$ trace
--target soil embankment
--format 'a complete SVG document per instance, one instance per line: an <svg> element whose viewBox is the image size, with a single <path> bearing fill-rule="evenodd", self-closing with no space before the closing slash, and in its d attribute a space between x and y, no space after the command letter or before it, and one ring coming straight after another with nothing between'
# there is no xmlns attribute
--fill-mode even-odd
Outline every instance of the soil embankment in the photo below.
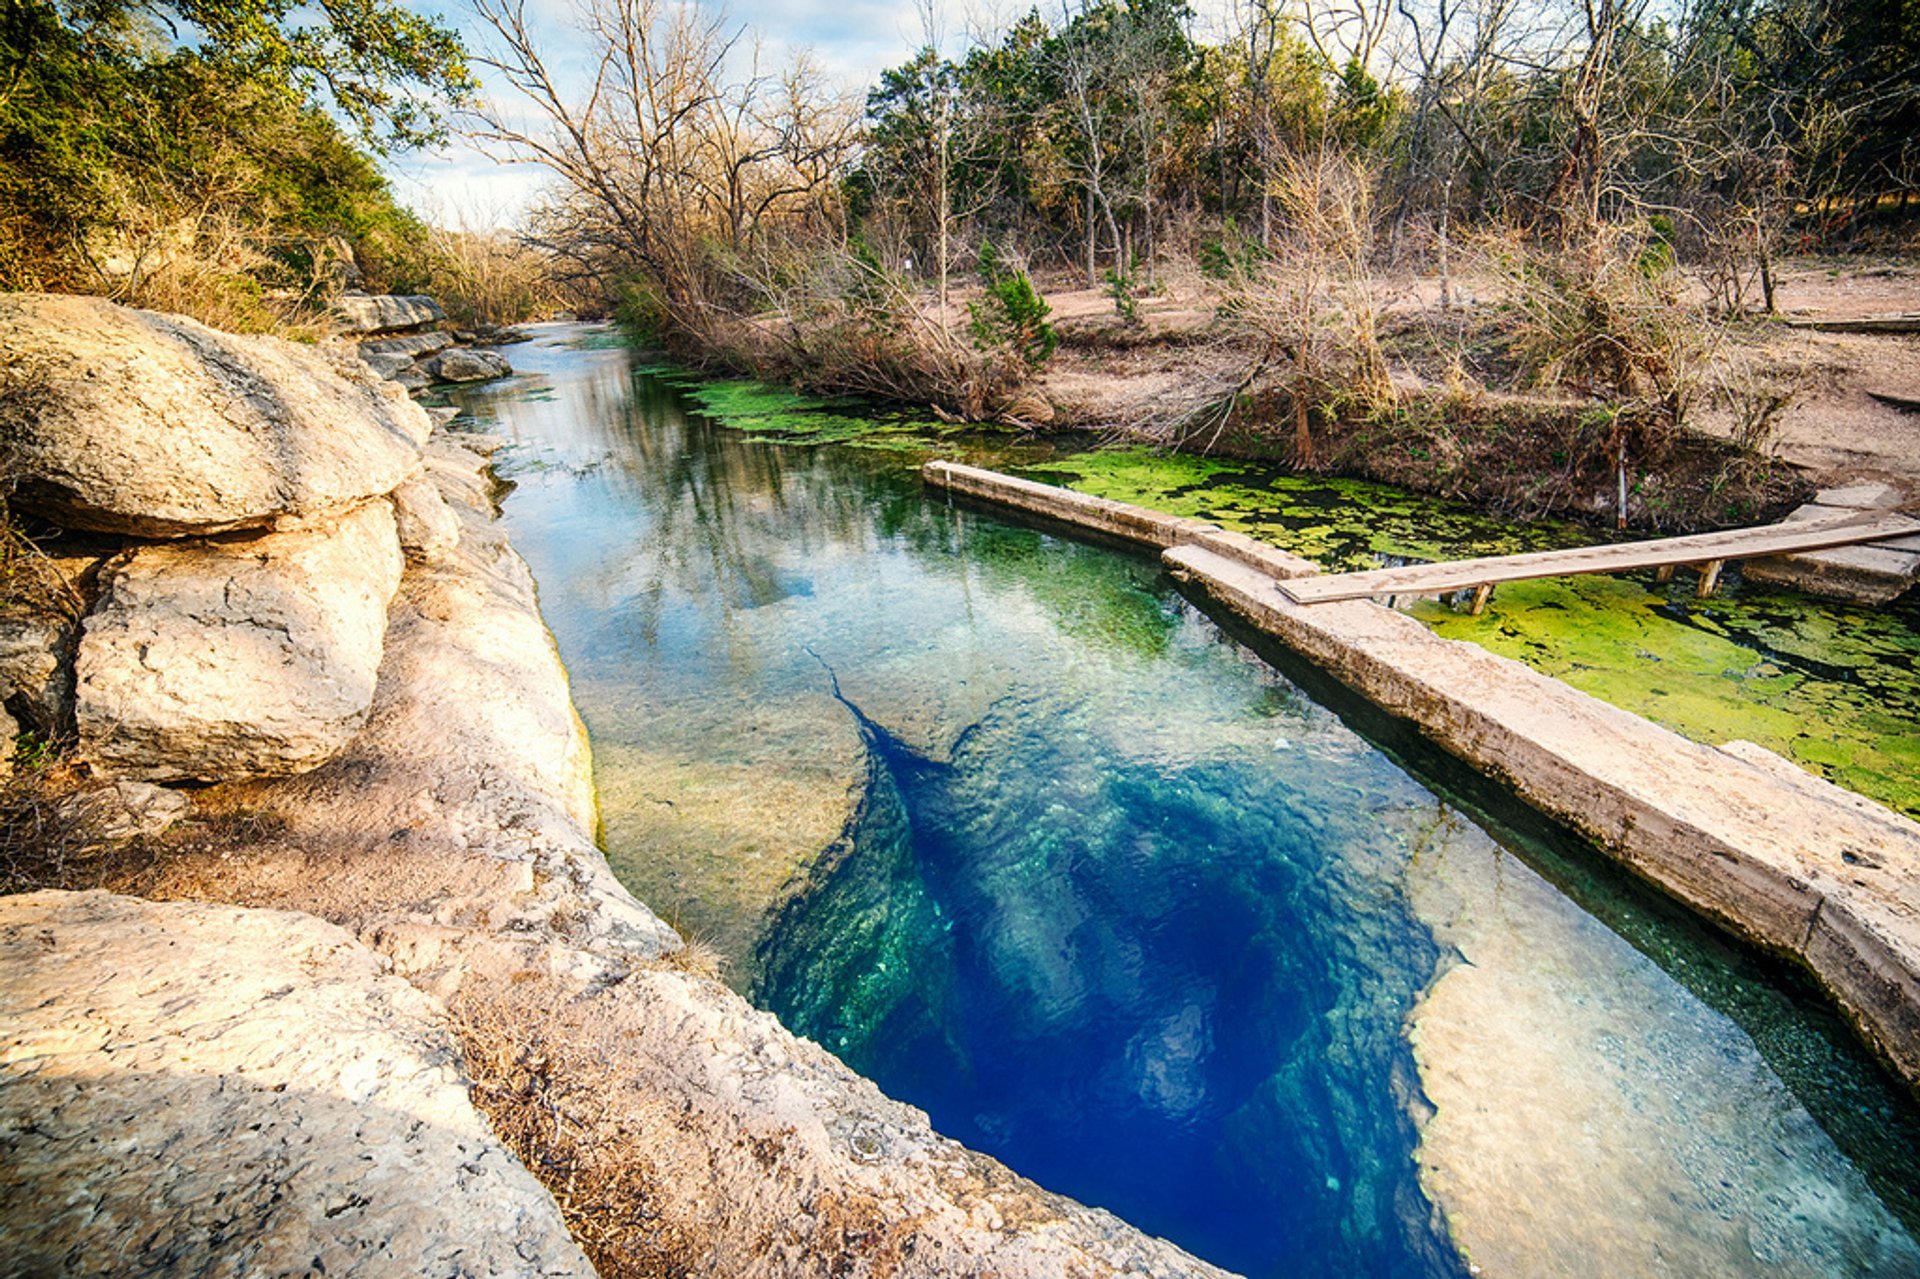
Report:
<svg viewBox="0 0 1920 1279"><path fill-rule="evenodd" d="M1920 497L1920 336L1823 332L1757 318L1713 330L1692 374L1688 427L1659 460L1631 459L1630 525L1685 531L1756 522L1781 514L1815 487L1875 480ZM1436 278L1386 275L1377 281L1383 349L1403 404L1388 420L1325 425L1320 467L1527 516L1560 515L1613 521L1617 499L1601 404L1570 393L1527 387L1502 353L1502 281L1468 272L1453 280L1454 306L1441 308ZM1206 406L1239 385L1256 354L1219 321L1217 287L1203 277L1175 275L1158 295L1139 300L1137 322L1123 322L1103 290L1063 289L1047 294L1062 343L1034 387L1058 425L1205 452L1288 460L1292 423L1277 406L1266 423L1227 422ZM1920 310L1920 271L1898 264L1803 261L1782 270L1777 294L1783 317L1796 324ZM1729 441L1742 432L1759 439L1758 456L1740 453Z"/></svg>

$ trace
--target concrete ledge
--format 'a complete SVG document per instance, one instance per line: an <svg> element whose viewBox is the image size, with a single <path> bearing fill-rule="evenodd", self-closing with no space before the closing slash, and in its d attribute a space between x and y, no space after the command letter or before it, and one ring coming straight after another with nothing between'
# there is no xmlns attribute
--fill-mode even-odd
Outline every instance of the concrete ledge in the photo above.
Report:
<svg viewBox="0 0 1920 1279"><path fill-rule="evenodd" d="M1591 837L1610 855L1683 902L1757 943L1807 965L1863 1034L1909 1083L1920 1084L1920 824L1811 775L1752 743L1704 746L1470 643L1441 639L1412 618L1364 600L1301 606L1284 597L1273 579L1313 569L1309 563L1198 521L1182 520L973 468L933 462L923 472L929 483L1019 510L1091 529L1160 550L1170 570L1261 631L1287 644L1386 710L1413 721L1436 744L1510 785L1528 803Z"/></svg>

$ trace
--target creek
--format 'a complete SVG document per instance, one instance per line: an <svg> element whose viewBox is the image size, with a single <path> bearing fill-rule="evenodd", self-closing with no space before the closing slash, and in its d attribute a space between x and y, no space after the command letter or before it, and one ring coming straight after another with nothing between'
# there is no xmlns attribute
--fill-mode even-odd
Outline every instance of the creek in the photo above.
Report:
<svg viewBox="0 0 1920 1279"><path fill-rule="evenodd" d="M731 983L963 1140L1036 1179L1243 1273L1502 1274L1920 1274L1920 1114L1802 978L1707 927L1284 654L1248 644L1182 597L1154 563L927 498L914 469L932 446L1005 467L1074 467L1045 446L856 411L754 413L753 392L650 368L601 329L544 325L508 353L521 376L455 395L477 426L506 436L504 520L530 565L592 739L608 860L637 896L725 958Z"/></svg>

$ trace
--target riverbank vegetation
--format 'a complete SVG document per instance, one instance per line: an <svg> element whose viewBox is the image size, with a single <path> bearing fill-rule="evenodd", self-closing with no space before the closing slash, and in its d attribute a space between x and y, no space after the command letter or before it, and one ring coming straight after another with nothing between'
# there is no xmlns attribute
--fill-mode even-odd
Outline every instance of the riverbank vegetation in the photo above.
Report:
<svg viewBox="0 0 1920 1279"><path fill-rule="evenodd" d="M858 95L803 56L772 56L714 8L671 0L586 0L564 39L522 0L473 0L481 38L469 54L449 28L388 3L299 9L285 0L11 1L0 7L0 286L93 292L242 329L317 334L322 303L341 287L438 294L460 324L501 324L560 309L618 315L680 362L931 408L954 419L1094 428L1180 450L1235 453L1382 478L1528 511L1578 511L1669 527L1752 520L1794 497L1794 484L1767 464L1768 436L1805 381L1763 350L1784 253L1902 245L1920 161L1920 19L1893 0L1581 0L1242 0L1203 21L1180 0L1086 0L958 34L923 5L921 50ZM551 180L516 232L435 229L396 201L369 152L434 140L453 125ZM1164 376L1133 377L1134 366L1158 352Z"/></svg>
<svg viewBox="0 0 1920 1279"><path fill-rule="evenodd" d="M119 1L72 6L40 0L4 0L0 17L0 288L101 294L132 305L191 314L222 329L312 336L324 331L323 303L343 286L436 293L462 323L506 323L555 309L545 264L513 236L433 227L397 201L374 155L445 138L448 116L476 87L454 32L393 3L328 4L309 11L283 0L186 0L161 6Z"/></svg>
<svg viewBox="0 0 1920 1279"><path fill-rule="evenodd" d="M591 93L567 92L520 0L480 0L499 72L523 101L486 114L492 140L557 179L534 227L538 242L676 357L828 391L857 391L1036 426L1061 410L1040 374L1055 344L1146 345L1142 307L1177 291L1194 314L1168 338L1192 349L1181 385L1108 421L1065 416L1178 448L1246 452L1422 483L1417 461L1433 459L1426 484L1534 509L1612 510L1623 519L1683 524L1750 519L1793 495L1761 460L1771 417L1790 395L1729 353L1776 301L1778 256L1810 244L1861 244L1899 235L1916 173L1920 32L1908 7L1818 0L1559 3L1240 3L1223 29L1202 33L1187 6L1167 0L1102 0L948 40L932 7L922 9L925 47L854 102L803 60L775 68L719 16L658 0L592 0L581 23L596 56ZM1035 280L1049 290L1099 290L1112 304L1108 322L1055 334ZM979 312L1005 306L1009 281L1045 335ZM1687 429L1704 409L1734 424L1730 440L1699 441ZM1536 466L1520 492L1485 475Z"/></svg>

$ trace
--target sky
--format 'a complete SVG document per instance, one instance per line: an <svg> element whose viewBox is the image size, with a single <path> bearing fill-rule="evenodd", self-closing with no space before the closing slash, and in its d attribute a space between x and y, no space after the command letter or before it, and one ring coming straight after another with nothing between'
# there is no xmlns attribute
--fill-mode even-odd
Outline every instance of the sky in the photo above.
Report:
<svg viewBox="0 0 1920 1279"><path fill-rule="evenodd" d="M904 62L923 42L919 14L912 0L732 0L723 9L732 26L752 28L761 37L764 60L772 64L809 48L822 68L852 89L863 90L886 68ZM433 222L474 227L510 225L536 195L544 177L535 165L502 164L469 142L457 141L445 149L390 157L384 165L399 197ZM583 80L587 71L582 42L567 26L571 7L567 0L527 0L530 15L552 15L548 24L552 48L569 53ZM485 45L483 29L463 6L443 4L418 6L463 31L471 48ZM949 47L958 47L964 20L953 19ZM503 106L512 102L512 93L499 94L497 85L486 86Z"/></svg>
<svg viewBox="0 0 1920 1279"><path fill-rule="evenodd" d="M730 0L723 9L732 27L747 27L758 34L767 65L809 49L822 68L852 90L864 92L886 68L904 63L926 40L917 0ZM433 223L474 228L512 225L535 198L545 178L537 166L501 163L470 142L458 141L437 152L391 156L384 165L399 198ZM1043 13L1057 18L1063 0L936 0L942 51L952 56L963 52L968 31L1000 32L1037 3ZM527 0L529 14L545 18L553 66L570 58L583 85L589 72L583 40L569 27L572 0ZM471 49L486 46L486 30L460 0L427 0L415 6L463 32ZM1232 0L1202 0L1194 5L1204 30L1209 16L1223 16ZM514 97L491 83L486 88L505 107Z"/></svg>

